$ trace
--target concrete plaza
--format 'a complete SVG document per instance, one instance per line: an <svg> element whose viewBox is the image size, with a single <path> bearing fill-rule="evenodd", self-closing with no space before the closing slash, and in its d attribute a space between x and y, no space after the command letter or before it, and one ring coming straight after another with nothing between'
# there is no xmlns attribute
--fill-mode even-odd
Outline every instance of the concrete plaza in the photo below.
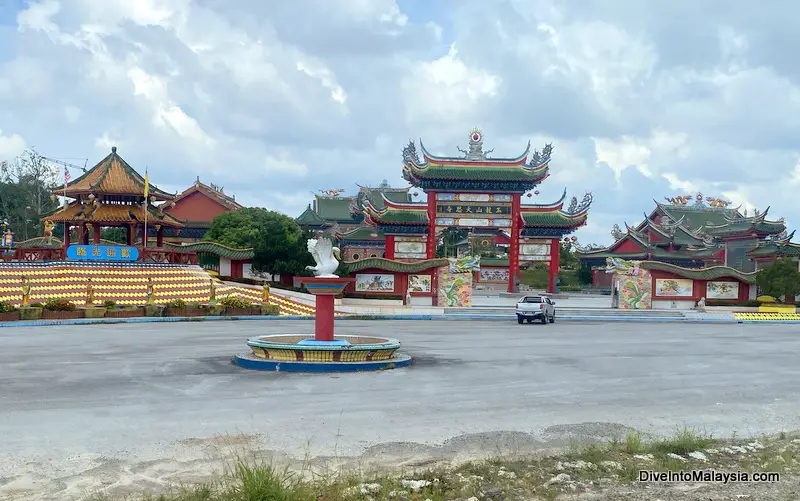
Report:
<svg viewBox="0 0 800 501"><path fill-rule="evenodd" d="M402 351L416 358L415 366L391 371L338 375L261 373L244 370L230 364L232 354L245 352L245 338L263 334L312 332L313 321L263 321L199 322L5 328L0 331L0 473L0 498L25 486L38 494L27 499L69 499L68 491L105 484L96 478L98 468L121 463L128 470L147 461L181 461L176 448L224 434L257 435L258 448L299 456L382 454L386 462L419 461L443 451L460 456L514 450L538 449L566 443L570 436L609 437L632 427L649 433L668 434L685 425L719 436L750 435L800 429L800 368L796 363L800 345L797 326L578 322L519 325L513 321L337 321L338 334L385 334L403 341ZM106 481L117 480L112 468Z"/></svg>

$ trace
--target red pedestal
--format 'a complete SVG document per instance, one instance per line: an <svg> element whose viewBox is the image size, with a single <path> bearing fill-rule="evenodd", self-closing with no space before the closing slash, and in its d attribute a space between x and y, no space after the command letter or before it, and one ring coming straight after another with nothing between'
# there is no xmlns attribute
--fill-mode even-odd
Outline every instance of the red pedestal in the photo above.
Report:
<svg viewBox="0 0 800 501"><path fill-rule="evenodd" d="M348 284L354 282L355 278L328 278L310 277L301 279L302 283L310 293L316 296L315 300L316 304L315 321L315 341L326 342L334 341L334 302L335 296L341 293Z"/></svg>

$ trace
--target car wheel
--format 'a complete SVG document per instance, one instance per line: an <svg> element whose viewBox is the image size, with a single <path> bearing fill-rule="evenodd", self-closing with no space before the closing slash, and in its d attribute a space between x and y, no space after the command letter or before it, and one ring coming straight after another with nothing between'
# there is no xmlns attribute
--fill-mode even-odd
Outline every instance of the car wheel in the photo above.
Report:
<svg viewBox="0 0 800 501"><path fill-rule="evenodd" d="M522 317L518 317L517 320L518 320L518 324L523 324L523 319Z"/></svg>
<svg viewBox="0 0 800 501"><path fill-rule="evenodd" d="M550 322L551 324L555 322L555 313L553 313L553 314L550 318Z"/></svg>
<svg viewBox="0 0 800 501"><path fill-rule="evenodd" d="M541 319L541 323L543 324L547 324L547 317L544 313Z"/></svg>

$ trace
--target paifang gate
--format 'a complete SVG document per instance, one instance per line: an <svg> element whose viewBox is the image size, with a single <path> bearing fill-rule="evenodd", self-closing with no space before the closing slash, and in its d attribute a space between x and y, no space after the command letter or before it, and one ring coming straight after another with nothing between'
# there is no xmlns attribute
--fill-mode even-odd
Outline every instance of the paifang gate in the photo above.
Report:
<svg viewBox="0 0 800 501"><path fill-rule="evenodd" d="M515 292L521 262L541 261L549 265L548 291L553 293L559 266L560 239L586 223L592 195L588 192L580 202L574 196L565 210L566 189L558 201L548 204L523 205L520 201L549 176L552 145L547 143L541 151L531 151L530 143L520 156L509 158L497 158L486 156L493 150L483 151L483 133L475 128L469 135L468 151L458 148L462 157L444 157L431 155L420 140L421 160L413 141L403 149L403 176L409 183L425 192L428 202L412 203L393 202L384 197L384 207L380 209L368 202L363 206L366 218L386 235L386 258L403 261L434 258L443 231L454 226L478 235L504 234L509 242L507 251L508 291Z"/></svg>

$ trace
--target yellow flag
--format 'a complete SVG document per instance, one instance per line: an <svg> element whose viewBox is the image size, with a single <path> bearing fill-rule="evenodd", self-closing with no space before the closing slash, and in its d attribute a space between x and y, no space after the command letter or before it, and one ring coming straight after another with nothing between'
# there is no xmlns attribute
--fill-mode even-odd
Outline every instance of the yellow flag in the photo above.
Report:
<svg viewBox="0 0 800 501"><path fill-rule="evenodd" d="M146 173L144 183L145 184L144 189L144 197L146 201L149 195L149 176L146 167Z"/></svg>

